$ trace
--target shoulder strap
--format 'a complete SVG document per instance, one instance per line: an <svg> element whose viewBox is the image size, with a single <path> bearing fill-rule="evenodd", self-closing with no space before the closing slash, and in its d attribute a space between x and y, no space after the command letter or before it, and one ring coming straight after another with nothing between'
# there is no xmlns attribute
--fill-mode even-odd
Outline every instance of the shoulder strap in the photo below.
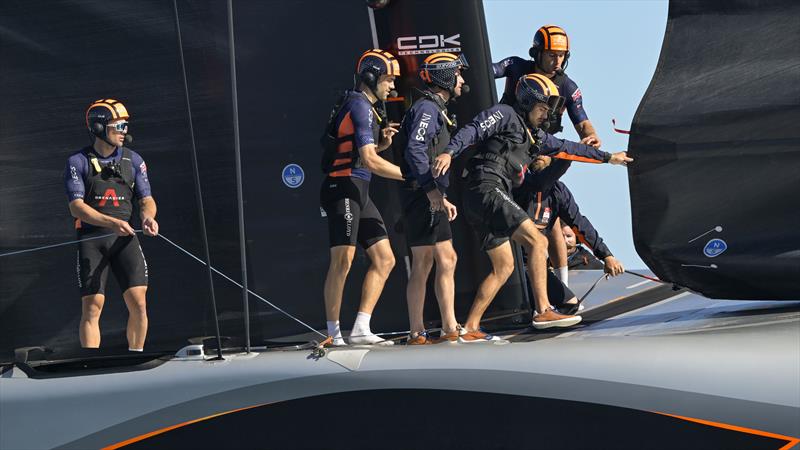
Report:
<svg viewBox="0 0 800 450"><path fill-rule="evenodd" d="M121 170L123 179L130 188L133 189L135 184L135 176L133 164L132 159L131 150L126 147L122 147L122 152L120 164L123 170Z"/></svg>

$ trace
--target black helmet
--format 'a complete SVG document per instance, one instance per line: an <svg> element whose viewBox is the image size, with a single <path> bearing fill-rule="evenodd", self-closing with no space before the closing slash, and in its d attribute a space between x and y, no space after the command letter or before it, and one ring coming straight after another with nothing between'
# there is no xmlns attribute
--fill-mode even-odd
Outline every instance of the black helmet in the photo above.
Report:
<svg viewBox="0 0 800 450"><path fill-rule="evenodd" d="M452 53L441 52L432 54L425 58L420 68L420 77L428 86L437 86L447 90L452 93L457 83L457 78L456 74L458 70L467 70L469 66L464 55L456 55Z"/></svg>
<svg viewBox="0 0 800 450"><path fill-rule="evenodd" d="M516 86L515 93L517 106L520 111L526 113L530 111L536 103L545 103L554 111L560 110L564 103L564 98L560 96L556 85L548 78L540 74L529 74L520 78Z"/></svg>

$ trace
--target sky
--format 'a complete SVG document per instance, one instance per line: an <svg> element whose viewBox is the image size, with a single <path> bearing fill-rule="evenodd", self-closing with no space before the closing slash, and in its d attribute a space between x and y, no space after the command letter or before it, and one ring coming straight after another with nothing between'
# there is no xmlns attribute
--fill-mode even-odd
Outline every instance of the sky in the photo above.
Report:
<svg viewBox="0 0 800 450"><path fill-rule="evenodd" d="M603 143L602 149L609 152L626 151L628 142L627 135L613 132L611 120L615 118L618 128L628 130L640 101L649 84L657 64L666 25L668 0L639 0L617 1L588 0L578 1L484 0L484 8L489 36L491 54L494 63L511 55L526 58L535 32L541 25L552 24L562 27L570 37L571 55L566 73L577 83L583 95L585 109ZM574 163L562 179L574 194L583 215L589 218L612 252L627 269L642 269L646 267L635 251L632 237L630 199L626 169L619 166ZM563 121L564 131L558 136L571 140L579 139L566 114ZM498 99L504 88L504 78L497 81Z"/></svg>

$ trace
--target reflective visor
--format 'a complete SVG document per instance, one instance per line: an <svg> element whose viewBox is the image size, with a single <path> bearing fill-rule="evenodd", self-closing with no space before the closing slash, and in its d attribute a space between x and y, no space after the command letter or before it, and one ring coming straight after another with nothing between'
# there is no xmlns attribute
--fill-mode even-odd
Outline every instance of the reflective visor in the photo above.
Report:
<svg viewBox="0 0 800 450"><path fill-rule="evenodd" d="M125 132L128 128L129 122L127 121L120 121L122 122L118 122L111 124L106 125L111 128L112 128L118 132Z"/></svg>
<svg viewBox="0 0 800 450"><path fill-rule="evenodd" d="M554 112L559 112L563 107L565 103L565 98L561 96L550 95L546 103Z"/></svg>

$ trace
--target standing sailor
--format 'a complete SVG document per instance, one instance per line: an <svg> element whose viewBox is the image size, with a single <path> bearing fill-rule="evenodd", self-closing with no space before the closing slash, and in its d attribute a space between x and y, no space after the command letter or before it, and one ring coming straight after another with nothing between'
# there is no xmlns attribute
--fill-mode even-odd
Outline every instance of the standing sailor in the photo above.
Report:
<svg viewBox="0 0 800 450"><path fill-rule="evenodd" d="M432 341L425 330L423 316L427 280L435 260L436 270L434 285L442 320L441 341L454 342L458 340L458 327L454 310L454 276L457 257L452 242L450 223L457 216L457 209L446 197L446 190L449 184L449 174L432 177L431 164L434 158L445 149L455 128L455 117L448 114L447 102L461 95L464 82L461 72L469 67L463 54L459 56L451 53L436 53L425 58L420 68L420 77L426 85L421 98L415 101L404 117L402 128L407 140L404 156L405 164L408 168L408 180L403 191L403 209L407 242L412 251L412 265L407 287L407 296L411 333L408 340L409 345L428 344Z"/></svg>
<svg viewBox="0 0 800 450"><path fill-rule="evenodd" d="M532 45L529 50L530 60L513 56L491 65L495 78L506 77L506 86L501 102L511 105L515 102L514 91L517 80L522 76L535 73L543 75L551 79L565 99L564 107L554 112L554 119L547 131L551 134L557 134L563 129L561 121L565 109L582 142L599 149L601 142L584 108L582 94L576 83L564 72L571 56L569 37L562 28L554 25L545 25L538 29L534 36ZM567 258L563 236L557 232L549 235L549 253L557 274L564 283L568 285ZM570 166L566 165L564 172Z"/></svg>
<svg viewBox="0 0 800 450"><path fill-rule="evenodd" d="M453 158L473 144L479 145L476 153L467 164L466 177L468 186L463 195L463 206L465 217L482 238L482 245L492 262L492 271L480 285L465 325L468 333L458 338L463 342L477 342L498 339L479 330L480 319L499 290L514 270L514 260L509 238L523 245L530 256L528 268L536 299L536 310L531 323L537 329L572 326L581 321L580 316L562 315L555 311L548 300L546 282L547 240L535 226L524 210L511 199L511 189L520 185L528 165L533 162L539 153L576 156L583 160L624 164L631 160L623 151L612 155L587 145L558 139L540 129L543 123L552 119L552 113L564 104L553 82L541 75L535 74L522 77L517 84L515 106L498 104L480 113L454 136L444 153L436 158L433 168L434 177L447 171Z"/></svg>
<svg viewBox="0 0 800 450"><path fill-rule="evenodd" d="M159 227L155 219L157 208L151 192L145 163L140 155L123 146L131 138L127 135L129 114L121 102L111 99L102 99L91 104L86 114L86 123L94 143L69 156L64 177L71 215L74 219L79 241L77 268L82 304L82 314L79 327L81 345L85 348L99 348L101 339L99 321L105 299L105 289L110 267L123 293L123 297L129 312L127 338L130 351L142 351L147 331L146 294L148 282L147 265L137 237L129 222L133 211L133 197L137 197L143 232L148 236L157 236Z"/></svg>
<svg viewBox="0 0 800 450"><path fill-rule="evenodd" d="M321 186L320 203L327 216L330 242L330 263L324 286L324 295L328 333L333 339L333 345L345 345L341 332L339 320L344 285L354 257L357 243L365 250L371 262L363 283L361 303L350 337L350 344L369 344L392 345L393 341L386 341L371 332L370 323L372 313L395 262L383 219L369 196L369 184L372 174L396 180L404 180L400 168L377 154L391 145L397 124L388 124L381 109L375 105L385 101L394 87L395 78L400 75L399 63L393 55L384 50L374 49L364 53L358 61L355 76L355 89L346 91L335 107L323 139L322 171L327 175Z"/></svg>

